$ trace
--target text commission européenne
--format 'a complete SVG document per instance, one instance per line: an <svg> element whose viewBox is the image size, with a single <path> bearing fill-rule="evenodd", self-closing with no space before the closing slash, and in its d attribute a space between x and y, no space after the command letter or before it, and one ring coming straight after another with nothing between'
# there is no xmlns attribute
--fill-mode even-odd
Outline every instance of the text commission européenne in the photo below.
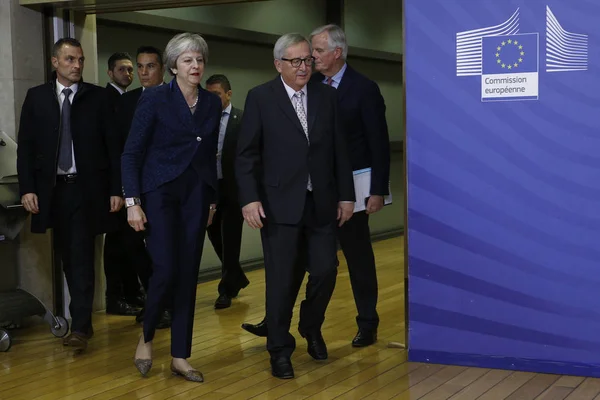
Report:
<svg viewBox="0 0 600 400"><path fill-rule="evenodd" d="M527 77L516 77L494 78L489 78L489 77L484 80L485 84L490 85L499 85L521 83L527 84ZM485 91L486 94L490 94L519 93L524 93L526 90L526 88L522 86L518 87L511 87L508 86L504 87L486 88Z"/></svg>

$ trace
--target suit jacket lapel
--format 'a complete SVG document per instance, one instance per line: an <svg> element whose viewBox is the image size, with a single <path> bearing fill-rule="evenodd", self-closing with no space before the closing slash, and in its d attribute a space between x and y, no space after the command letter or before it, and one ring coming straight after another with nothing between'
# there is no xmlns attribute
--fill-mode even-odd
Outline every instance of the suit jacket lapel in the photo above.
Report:
<svg viewBox="0 0 600 400"><path fill-rule="evenodd" d="M208 99L209 93L204 89L199 86L198 89L198 101L196 109L191 119L191 120L195 122L199 122L204 121L206 117L209 113L215 111L210 109ZM187 109L191 116L191 113L188 106Z"/></svg>
<svg viewBox="0 0 600 400"><path fill-rule="evenodd" d="M107 90L111 91L112 94L117 94L115 95L121 96L121 94L111 83L107 83L106 88Z"/></svg>
<svg viewBox="0 0 600 400"><path fill-rule="evenodd" d="M233 136L240 122L241 122L239 117L237 109L232 107L227 124L223 146L223 152L225 152L225 149L228 148L231 143L233 143L235 138Z"/></svg>
<svg viewBox="0 0 600 400"><path fill-rule="evenodd" d="M280 77L277 77L272 83L272 87L275 93L275 97L279 106L285 114L301 133L305 136L302 126L286 90Z"/></svg>
<svg viewBox="0 0 600 400"><path fill-rule="evenodd" d="M347 66L346 70L344 73L341 80L340 84L339 84L337 89L338 93L337 96L339 99L343 99L349 88L351 87L352 83L352 76L354 72L352 68L348 65Z"/></svg>
<svg viewBox="0 0 600 400"><path fill-rule="evenodd" d="M192 123L192 115L189 107L175 79L174 79L169 83L170 87L170 97L168 103L171 107L174 114L177 115L181 122L187 127L191 127ZM200 111L201 107L197 107L196 113ZM200 97L198 100L198 104L200 104Z"/></svg>
<svg viewBox="0 0 600 400"><path fill-rule="evenodd" d="M75 104L75 101L81 97L88 89L87 84L81 82L78 84L78 88L77 91L74 96L72 103Z"/></svg>
<svg viewBox="0 0 600 400"><path fill-rule="evenodd" d="M222 157L228 156L230 151L233 154L235 154L235 150L234 145L237 139L234 135L238 126L240 122L240 118L236 109L232 107L226 127L222 150Z"/></svg>
<svg viewBox="0 0 600 400"><path fill-rule="evenodd" d="M56 87L55 83L48 83L48 95L51 100L48 104L52 104L53 111L52 115L54 119L53 123L57 126L60 124L61 115L61 111L58 97L56 93ZM46 104L43 101L42 104Z"/></svg>
<svg viewBox="0 0 600 400"><path fill-rule="evenodd" d="M318 95L318 87L314 86L317 84L310 84L310 82L307 86L307 106L308 110L307 111L309 139L312 133L314 124L319 107L319 102L320 98Z"/></svg>
<svg viewBox="0 0 600 400"><path fill-rule="evenodd" d="M231 110L228 121L226 129L226 133L225 138L226 138L231 135L230 134L237 126L240 122L238 113L236 109L232 107Z"/></svg>

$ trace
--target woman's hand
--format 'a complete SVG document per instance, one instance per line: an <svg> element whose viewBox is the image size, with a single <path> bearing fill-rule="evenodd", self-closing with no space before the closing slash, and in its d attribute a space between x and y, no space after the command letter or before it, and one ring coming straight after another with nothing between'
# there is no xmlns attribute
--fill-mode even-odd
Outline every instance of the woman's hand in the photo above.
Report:
<svg viewBox="0 0 600 400"><path fill-rule="evenodd" d="M209 215L207 225L207 227L211 225L213 221L214 216L216 212L216 204L211 204L210 207L209 211Z"/></svg>
<svg viewBox="0 0 600 400"><path fill-rule="evenodd" d="M129 225L136 231L145 231L145 223L147 223L147 219L140 205L135 205L127 208L127 217Z"/></svg>

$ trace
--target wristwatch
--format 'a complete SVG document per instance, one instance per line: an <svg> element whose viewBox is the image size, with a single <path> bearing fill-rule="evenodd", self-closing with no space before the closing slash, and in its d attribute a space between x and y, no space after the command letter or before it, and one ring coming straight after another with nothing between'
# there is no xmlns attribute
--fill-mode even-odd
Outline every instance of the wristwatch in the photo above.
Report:
<svg viewBox="0 0 600 400"><path fill-rule="evenodd" d="M125 198L125 202L126 208L133 207L131 206L141 205L141 199L137 197L131 197L129 198Z"/></svg>

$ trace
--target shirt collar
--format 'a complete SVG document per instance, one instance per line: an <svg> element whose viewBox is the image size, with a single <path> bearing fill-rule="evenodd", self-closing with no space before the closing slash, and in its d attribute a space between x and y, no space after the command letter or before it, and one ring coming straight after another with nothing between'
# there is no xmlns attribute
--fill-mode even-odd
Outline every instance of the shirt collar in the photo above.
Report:
<svg viewBox="0 0 600 400"><path fill-rule="evenodd" d="M166 83L164 81L162 82L158 85L156 86L160 86ZM147 88L142 86L143 91L147 90L145 89Z"/></svg>
<svg viewBox="0 0 600 400"><path fill-rule="evenodd" d="M110 82L110 86L111 84L121 95L125 93L125 91L118 86L112 82Z"/></svg>
<svg viewBox="0 0 600 400"><path fill-rule="evenodd" d="M338 84L340 83L347 68L347 63L344 63L344 64L340 70L333 76L332 77L332 81ZM327 77L326 76L324 81L327 81Z"/></svg>
<svg viewBox="0 0 600 400"><path fill-rule="evenodd" d="M230 102L229 105L223 110L223 114L226 114L230 115L231 113L232 108L232 104Z"/></svg>
<svg viewBox="0 0 600 400"><path fill-rule="evenodd" d="M290 101L294 95L297 91L292 88L288 85L286 84L282 77L281 76L281 80L285 88L289 98L290 98ZM303 92L306 97L307 93L307 86L305 85L304 87L299 90L299 91Z"/></svg>
<svg viewBox="0 0 600 400"><path fill-rule="evenodd" d="M63 89L64 89L67 87L63 85L57 79L56 82L56 86L57 94L59 97L62 93ZM78 83L75 83L68 87L72 90L73 94L74 95L75 95L78 89Z"/></svg>

